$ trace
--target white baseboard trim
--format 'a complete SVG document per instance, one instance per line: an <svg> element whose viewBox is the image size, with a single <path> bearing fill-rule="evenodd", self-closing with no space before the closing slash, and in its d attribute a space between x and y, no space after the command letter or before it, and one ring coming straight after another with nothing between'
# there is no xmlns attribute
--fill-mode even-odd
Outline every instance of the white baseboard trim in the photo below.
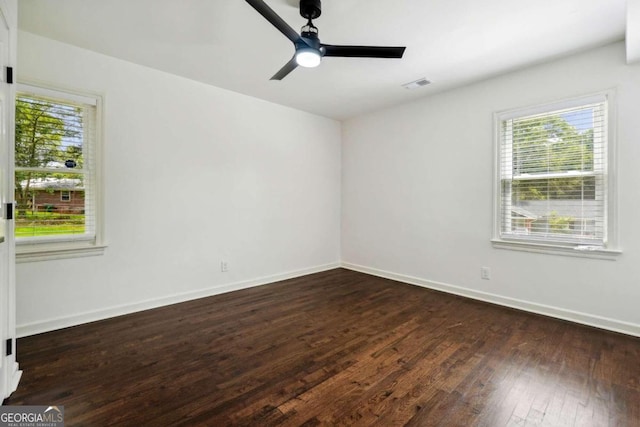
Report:
<svg viewBox="0 0 640 427"><path fill-rule="evenodd" d="M7 380L6 384L3 384L0 390L0 405L2 405L2 401L10 396L17 388L21 378L23 372L19 368L19 364L10 360L11 358L7 357L7 363L6 370Z"/></svg>
<svg viewBox="0 0 640 427"><path fill-rule="evenodd" d="M118 316L178 303L234 291L268 284L341 267L340 262L332 263L298 270L247 280L194 291L177 294L165 297L152 299L130 304L116 306L104 309L67 316L29 324L20 325L16 326L16 333L18 338L37 334Z"/></svg>
<svg viewBox="0 0 640 427"><path fill-rule="evenodd" d="M7 396L14 392L17 388L21 378L23 371L19 370L19 365L16 361L13 364L13 372L9 375L11 375L11 380L8 392L9 392Z"/></svg>
<svg viewBox="0 0 640 427"><path fill-rule="evenodd" d="M558 307L550 306L479 291L457 286L377 269L350 263L342 262L341 266L346 269L360 272L409 284L423 287L448 293L486 302L525 311L556 318L624 334L640 337L640 325L586 313L579 312Z"/></svg>

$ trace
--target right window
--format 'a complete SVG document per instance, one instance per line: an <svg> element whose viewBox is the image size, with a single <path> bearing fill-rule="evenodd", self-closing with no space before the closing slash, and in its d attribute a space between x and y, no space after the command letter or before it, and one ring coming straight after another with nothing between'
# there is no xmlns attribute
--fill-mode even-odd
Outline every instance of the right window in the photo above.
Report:
<svg viewBox="0 0 640 427"><path fill-rule="evenodd" d="M501 113L497 115L498 140L498 171L496 215L496 231L494 241L558 247L580 250L607 250L613 229L611 206L612 192L609 168L611 141L609 129L609 94L599 95L538 107Z"/></svg>

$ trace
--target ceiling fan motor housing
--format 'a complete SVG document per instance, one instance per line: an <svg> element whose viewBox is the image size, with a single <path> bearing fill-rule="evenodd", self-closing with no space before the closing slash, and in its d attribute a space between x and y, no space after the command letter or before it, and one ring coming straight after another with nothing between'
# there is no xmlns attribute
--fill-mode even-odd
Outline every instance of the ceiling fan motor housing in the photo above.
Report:
<svg viewBox="0 0 640 427"><path fill-rule="evenodd" d="M300 15L305 18L310 20L318 18L321 14L321 0L300 0Z"/></svg>

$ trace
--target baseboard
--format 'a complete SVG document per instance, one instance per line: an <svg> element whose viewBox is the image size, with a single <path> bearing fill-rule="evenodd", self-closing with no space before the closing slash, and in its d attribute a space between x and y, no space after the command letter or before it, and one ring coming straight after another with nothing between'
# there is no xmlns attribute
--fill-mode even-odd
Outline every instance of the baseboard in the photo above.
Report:
<svg viewBox="0 0 640 427"><path fill-rule="evenodd" d="M224 285L120 306L58 318L40 322L17 326L16 331L18 338L118 316L215 295L272 283L341 267L347 269L393 280L499 305L569 321L634 336L640 337L640 325L604 317L497 295L448 284L345 262L323 265Z"/></svg>
<svg viewBox="0 0 640 427"><path fill-rule="evenodd" d="M189 292L119 306L88 312L17 326L16 333L18 338L51 331L118 316L178 303L211 296L228 292L259 286L333 269L340 267L340 263L331 263L323 265L257 278Z"/></svg>
<svg viewBox="0 0 640 427"><path fill-rule="evenodd" d="M640 337L640 325L609 318L531 302L502 296L495 294L477 291L471 289L391 272L349 263L341 262L343 268L393 280L482 301L538 314L556 318L624 334Z"/></svg>
<svg viewBox="0 0 640 427"><path fill-rule="evenodd" d="M15 362L13 364L13 372L9 375L11 375L11 380L8 392L8 396L9 395L14 392L17 388L21 378L23 371L19 370L19 364Z"/></svg>

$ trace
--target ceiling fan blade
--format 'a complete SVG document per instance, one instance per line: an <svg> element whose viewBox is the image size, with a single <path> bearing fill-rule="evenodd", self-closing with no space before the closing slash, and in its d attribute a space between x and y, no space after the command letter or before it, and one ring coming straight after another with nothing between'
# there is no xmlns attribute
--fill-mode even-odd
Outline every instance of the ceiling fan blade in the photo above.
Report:
<svg viewBox="0 0 640 427"><path fill-rule="evenodd" d="M284 65L270 80L281 80L285 77L291 72L298 66L295 56L292 59Z"/></svg>
<svg viewBox="0 0 640 427"><path fill-rule="evenodd" d="M322 44L321 46L325 56L334 57L350 57L373 58L402 58L406 47L391 47L369 46L350 46L330 45Z"/></svg>
<svg viewBox="0 0 640 427"><path fill-rule="evenodd" d="M295 43L300 40L301 36L279 16L262 0L246 0L249 4L291 41Z"/></svg>

